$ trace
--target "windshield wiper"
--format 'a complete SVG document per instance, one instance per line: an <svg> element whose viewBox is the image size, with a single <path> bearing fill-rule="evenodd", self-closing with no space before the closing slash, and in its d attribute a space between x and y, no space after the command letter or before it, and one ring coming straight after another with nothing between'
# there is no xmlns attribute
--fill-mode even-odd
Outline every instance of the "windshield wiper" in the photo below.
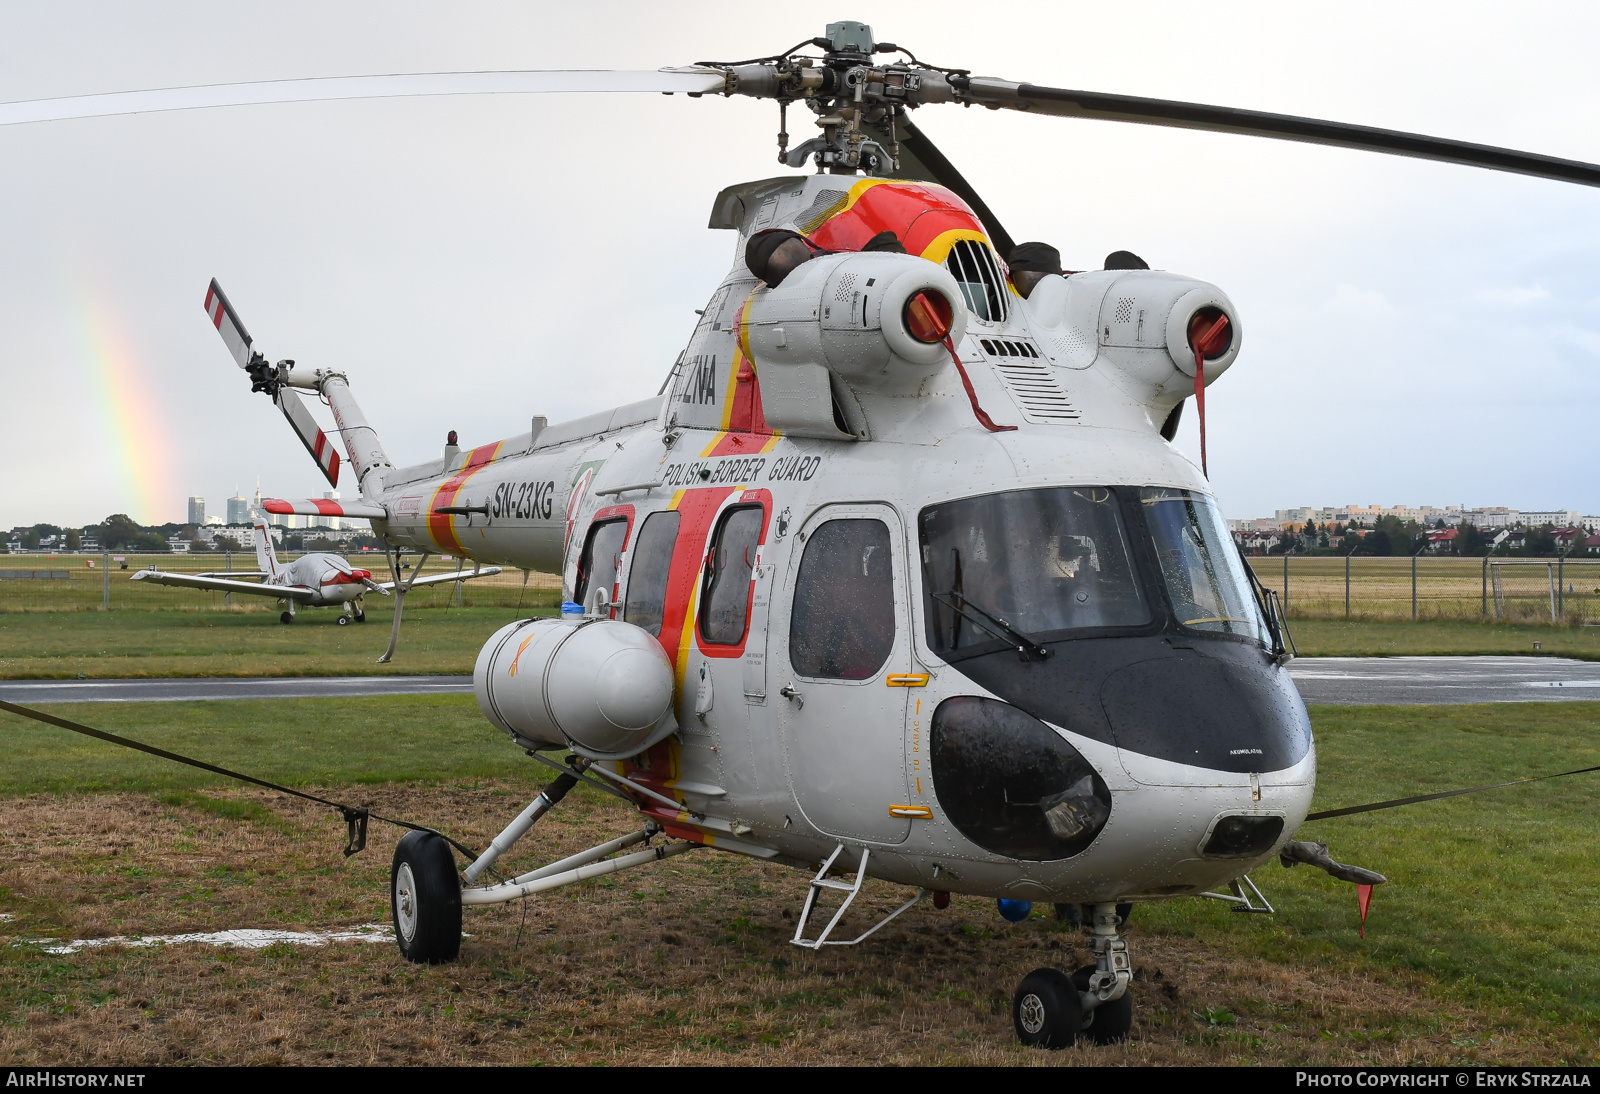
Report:
<svg viewBox="0 0 1600 1094"><path fill-rule="evenodd" d="M932 593L933 598L984 630L1003 640L1014 644L1025 661L1031 656L1042 660L1049 656L1050 651L1031 636L971 601L957 590L952 589L942 593Z"/></svg>

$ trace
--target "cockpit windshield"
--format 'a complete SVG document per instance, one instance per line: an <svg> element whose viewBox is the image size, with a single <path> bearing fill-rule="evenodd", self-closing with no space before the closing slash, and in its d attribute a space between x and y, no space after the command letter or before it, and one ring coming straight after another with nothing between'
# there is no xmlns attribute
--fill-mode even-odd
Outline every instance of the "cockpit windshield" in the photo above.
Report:
<svg viewBox="0 0 1600 1094"><path fill-rule="evenodd" d="M1139 626L1151 621L1150 608L1134 567L1116 493L1101 486L1012 491L959 500L924 508L919 519L920 545L928 600L929 642L940 653L953 653L1001 640L1015 645L1015 632L1038 640L1062 631Z"/></svg>
<svg viewBox="0 0 1600 1094"><path fill-rule="evenodd" d="M1248 579L1223 517L1210 498L1191 491L1167 488L1146 488L1141 491L1142 508L1156 548L1167 590L1179 623L1187 628L1246 636L1268 644L1269 637Z"/></svg>

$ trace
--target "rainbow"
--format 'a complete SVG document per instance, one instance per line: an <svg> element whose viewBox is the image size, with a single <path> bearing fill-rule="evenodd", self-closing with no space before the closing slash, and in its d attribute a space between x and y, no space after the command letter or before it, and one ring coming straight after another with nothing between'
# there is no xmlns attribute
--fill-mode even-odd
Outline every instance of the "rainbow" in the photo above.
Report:
<svg viewBox="0 0 1600 1094"><path fill-rule="evenodd" d="M101 294L79 293L73 357L86 381L92 407L99 421L103 466L109 471L108 482L116 494L115 511L123 511L141 524L163 523L171 517L178 495L173 482L174 459L170 433L157 400L158 387L141 357L135 340Z"/></svg>

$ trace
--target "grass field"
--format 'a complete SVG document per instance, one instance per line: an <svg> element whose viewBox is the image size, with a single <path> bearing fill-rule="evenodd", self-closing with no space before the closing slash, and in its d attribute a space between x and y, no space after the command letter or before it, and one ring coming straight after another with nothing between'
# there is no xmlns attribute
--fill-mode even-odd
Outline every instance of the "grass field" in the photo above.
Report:
<svg viewBox="0 0 1600 1094"><path fill-rule="evenodd" d="M343 824L328 810L246 788L0 715L0 934L0 1062L66 1062L900 1062L1038 1063L1149 1062L1595 1063L1600 1052L1600 942L1590 926L1600 867L1591 849L1600 830L1591 775L1306 826L1338 856L1385 872L1364 940L1357 937L1354 889L1305 868L1264 867L1254 876L1279 910L1274 917L1230 914L1223 905L1190 899L1139 907L1130 940L1138 973L1135 1036L1127 1047L1040 1054L1014 1048L1007 1010L1010 988L1029 968L1086 961L1082 937L1043 914L1008 926L986 901L957 897L943 913L924 903L862 948L812 955L786 944L806 879L783 868L708 852L502 908L469 912L461 962L432 970L407 967L387 944L221 951L199 946L89 950L57 957L19 940L253 927L336 928L385 921L390 830L376 829L368 852L342 860ZM485 724L467 697L55 706L65 716L443 827L470 845L482 845L543 781L539 770ZM1312 709L1322 760L1316 806L1322 808L1600 762L1600 703ZM505 864L514 869L628 829L627 809L580 787ZM880 885L872 900L887 908L898 894Z"/></svg>
<svg viewBox="0 0 1600 1094"><path fill-rule="evenodd" d="M261 612L53 612L0 617L0 678L247 676L470 673L479 650L496 629L518 618L555 613L556 597L545 593L540 604L520 609L471 607L405 611L399 647L393 662L376 664L388 644L391 617L372 610L365 624L338 626L334 612L303 611L293 626L284 626Z"/></svg>
<svg viewBox="0 0 1600 1094"><path fill-rule="evenodd" d="M388 642L389 621L374 611L365 625L336 626L333 613L306 612L288 628L261 613L191 612L57 612L0 617L0 678L255 676L470 673L479 650L494 630L516 618L555 612L554 596L546 594L535 608L442 608L405 613L399 652L387 666L375 663ZM1381 656L1439 654L1546 654L1600 661L1600 629L1451 621L1403 622L1296 619L1291 627L1301 656Z"/></svg>
<svg viewBox="0 0 1600 1094"><path fill-rule="evenodd" d="M219 592L168 587L146 581L133 581L131 576L147 566L178 573L225 572L229 562L222 554L124 555L126 569L113 560L108 572L102 555L25 555L0 555L0 615L13 613L99 612L108 593L112 613L159 611L262 614L277 615L282 609L274 598L237 593L229 599ZM553 575L514 570L462 582L460 596L462 606L512 608L518 605L558 604L560 579ZM417 588L407 598L407 611L449 606L457 600L454 582ZM369 570L378 582L392 579L382 553L351 554L352 565ZM459 561L435 555L422 566L421 577L457 571ZM252 552L234 552L231 571L255 571L257 563ZM367 594L366 605L374 616L387 615L391 600L379 594ZM333 611L310 611L305 617L333 616ZM278 557L285 565L298 555L285 552ZM407 555L408 564L418 560Z"/></svg>

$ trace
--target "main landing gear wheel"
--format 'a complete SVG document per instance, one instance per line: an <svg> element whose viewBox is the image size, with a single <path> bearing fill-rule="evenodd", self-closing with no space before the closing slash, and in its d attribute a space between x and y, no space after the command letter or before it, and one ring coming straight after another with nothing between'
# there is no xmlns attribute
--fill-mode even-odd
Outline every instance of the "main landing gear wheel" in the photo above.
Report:
<svg viewBox="0 0 1600 1094"><path fill-rule="evenodd" d="M287 625L292 623L294 618L292 613L286 611L280 614L280 623Z"/></svg>
<svg viewBox="0 0 1600 1094"><path fill-rule="evenodd" d="M337 619L337 624L341 626L349 625L350 621L350 617L341 614Z"/></svg>
<svg viewBox="0 0 1600 1094"><path fill-rule="evenodd" d="M1058 1050L1074 1045L1084 1020L1079 992L1070 978L1058 970L1046 967L1034 970L1023 979L1014 993L1012 1008L1014 1027L1021 1043L1028 1046Z"/></svg>
<svg viewBox="0 0 1600 1094"><path fill-rule="evenodd" d="M1097 1045L1108 1045L1126 1041L1131 1029L1133 1010L1131 991L1126 991L1118 998L1101 1004L1086 1014L1082 1020L1081 1032L1086 1035ZM1096 965L1087 965L1078 969L1071 977L1072 986L1079 992L1088 992L1090 979L1096 970Z"/></svg>
<svg viewBox="0 0 1600 1094"><path fill-rule="evenodd" d="M410 831L402 838L395 851L391 871L391 906L396 939L403 956L413 963L437 964L453 961L459 954L462 925L461 889L451 848L443 838L432 832Z"/></svg>

